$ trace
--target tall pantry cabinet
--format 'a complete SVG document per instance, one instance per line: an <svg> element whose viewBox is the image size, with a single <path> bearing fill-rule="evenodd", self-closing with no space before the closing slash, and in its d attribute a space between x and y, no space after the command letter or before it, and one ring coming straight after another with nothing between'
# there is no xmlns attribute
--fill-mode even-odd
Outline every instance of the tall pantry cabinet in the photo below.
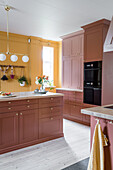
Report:
<svg viewBox="0 0 113 170"><path fill-rule="evenodd" d="M61 37L63 39L62 44L62 87L64 88L68 88L81 89L82 91L83 87L83 55L84 37L84 31L78 31L78 32L71 34L70 35Z"/></svg>

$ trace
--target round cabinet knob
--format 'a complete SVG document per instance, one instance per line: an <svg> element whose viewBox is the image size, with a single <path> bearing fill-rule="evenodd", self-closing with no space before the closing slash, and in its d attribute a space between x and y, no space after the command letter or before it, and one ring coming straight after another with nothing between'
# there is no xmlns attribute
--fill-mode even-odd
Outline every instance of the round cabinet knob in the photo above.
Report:
<svg viewBox="0 0 113 170"><path fill-rule="evenodd" d="M8 104L11 104L11 102L8 102Z"/></svg>
<svg viewBox="0 0 113 170"><path fill-rule="evenodd" d="M20 115L23 115L23 113L20 113Z"/></svg>
<svg viewBox="0 0 113 170"><path fill-rule="evenodd" d="M16 113L16 116L18 116L18 113Z"/></svg>
<svg viewBox="0 0 113 170"><path fill-rule="evenodd" d="M11 108L7 108L10 110L11 110Z"/></svg>
<svg viewBox="0 0 113 170"><path fill-rule="evenodd" d="M53 100L53 98L50 99Z"/></svg>
<svg viewBox="0 0 113 170"><path fill-rule="evenodd" d="M28 103L31 101L27 100Z"/></svg>
<svg viewBox="0 0 113 170"><path fill-rule="evenodd" d="M29 108L31 106L26 106Z"/></svg>
<svg viewBox="0 0 113 170"><path fill-rule="evenodd" d="M49 118L52 120L53 120L53 118Z"/></svg>
<svg viewBox="0 0 113 170"><path fill-rule="evenodd" d="M50 109L53 110L53 108Z"/></svg>

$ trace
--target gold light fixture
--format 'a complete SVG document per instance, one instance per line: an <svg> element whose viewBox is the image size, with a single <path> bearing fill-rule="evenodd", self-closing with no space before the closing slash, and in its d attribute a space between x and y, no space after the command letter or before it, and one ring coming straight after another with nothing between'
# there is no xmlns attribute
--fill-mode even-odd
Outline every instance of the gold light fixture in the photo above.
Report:
<svg viewBox="0 0 113 170"><path fill-rule="evenodd" d="M11 59L12 62L16 62L18 60L18 56L16 55L23 56L22 59L23 62L28 62L29 61L29 57L25 54L13 53L10 52L9 45L9 18L8 13L11 9L11 7L7 5L5 6L5 10L7 13L7 51L2 53L0 53L0 61L5 61L6 59L6 55L11 55L10 59Z"/></svg>

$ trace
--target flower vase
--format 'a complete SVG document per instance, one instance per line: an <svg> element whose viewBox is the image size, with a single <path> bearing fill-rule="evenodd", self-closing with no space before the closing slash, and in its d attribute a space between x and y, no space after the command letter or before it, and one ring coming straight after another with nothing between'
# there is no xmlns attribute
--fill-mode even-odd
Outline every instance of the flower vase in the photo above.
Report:
<svg viewBox="0 0 113 170"><path fill-rule="evenodd" d="M45 90L44 84L42 84L40 88L40 91L44 92Z"/></svg>

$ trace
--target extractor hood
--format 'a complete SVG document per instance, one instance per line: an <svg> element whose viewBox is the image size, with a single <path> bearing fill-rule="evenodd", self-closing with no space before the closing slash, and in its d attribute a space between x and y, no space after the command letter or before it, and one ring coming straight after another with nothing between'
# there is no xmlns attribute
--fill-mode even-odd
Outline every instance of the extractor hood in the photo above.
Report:
<svg viewBox="0 0 113 170"><path fill-rule="evenodd" d="M108 30L108 31L104 44L104 52L108 52L113 51L113 16Z"/></svg>

